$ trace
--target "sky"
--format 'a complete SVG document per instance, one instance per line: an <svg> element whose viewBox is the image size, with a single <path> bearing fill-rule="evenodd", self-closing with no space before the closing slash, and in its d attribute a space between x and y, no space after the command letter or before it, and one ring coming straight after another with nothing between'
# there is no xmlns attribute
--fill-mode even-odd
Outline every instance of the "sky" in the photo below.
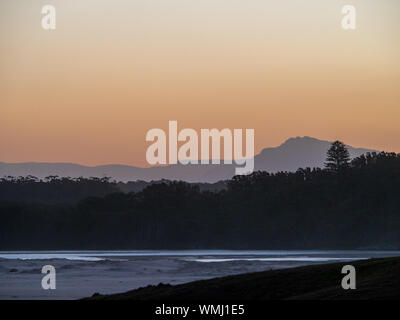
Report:
<svg viewBox="0 0 400 320"><path fill-rule="evenodd" d="M109 0L36 0L2 0L0 6L0 162L72 162L86 165L119 164L147 166L145 154L150 143L145 140L147 131L156 127L168 131L168 120L178 120L178 128L255 129L255 153L266 147L277 146L290 137L308 136L331 141L338 139L352 146L400 152L400 0L307 0L245 0ZM56 30L44 30L41 26L41 7L47 3L56 7ZM357 10L357 30L342 30L342 6L352 4Z"/></svg>

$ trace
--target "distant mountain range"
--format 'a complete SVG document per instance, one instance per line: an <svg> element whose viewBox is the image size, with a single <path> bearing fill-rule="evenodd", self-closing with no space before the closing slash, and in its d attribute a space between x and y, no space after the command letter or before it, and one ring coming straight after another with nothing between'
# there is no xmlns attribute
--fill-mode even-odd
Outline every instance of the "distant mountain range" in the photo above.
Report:
<svg viewBox="0 0 400 320"><path fill-rule="evenodd" d="M181 180L189 182L207 182L212 183L222 180L229 179L234 175L236 164L184 165L181 164L158 167L143 168L125 165L113 165L115 164L96 166L91 167L70 163L38 163L34 162L18 163L8 163L0 162L0 177L7 176L24 176L31 175L40 178L44 178L51 175L57 175L63 177L102 177L106 176L121 182L140 180L148 181L164 179L175 180ZM288 139L284 143L277 147L265 148L259 154L255 156L255 170L262 170L270 172L285 171L294 171L301 167L323 167L327 151L331 142L308 137L298 137ZM371 149L357 148L347 146L352 158L359 156L363 153L377 151Z"/></svg>

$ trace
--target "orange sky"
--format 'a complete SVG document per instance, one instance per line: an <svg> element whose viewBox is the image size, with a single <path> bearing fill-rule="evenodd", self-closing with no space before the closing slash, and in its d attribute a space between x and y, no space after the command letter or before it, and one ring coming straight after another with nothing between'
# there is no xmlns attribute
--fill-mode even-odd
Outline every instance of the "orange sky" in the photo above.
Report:
<svg viewBox="0 0 400 320"><path fill-rule="evenodd" d="M114 163L145 166L146 132L154 127L167 130L168 120L177 120L179 128L255 128L255 152L265 147L278 145L289 137L306 135L327 140L339 139L350 145L400 152L400 2L393 0L355 0L350 3L357 8L357 31L343 31L340 24L342 7L347 1L293 0L270 1L264 0L193 0L113 1L97 0L40 1L2 0L0 6L0 161L13 162L31 161L70 162L91 165ZM41 28L41 6L52 3L57 9L57 30L46 31Z"/></svg>

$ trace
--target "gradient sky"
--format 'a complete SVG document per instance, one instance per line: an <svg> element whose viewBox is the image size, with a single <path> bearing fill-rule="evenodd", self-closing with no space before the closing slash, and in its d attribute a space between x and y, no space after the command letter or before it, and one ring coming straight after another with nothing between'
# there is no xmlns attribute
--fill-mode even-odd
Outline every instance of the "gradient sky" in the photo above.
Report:
<svg viewBox="0 0 400 320"><path fill-rule="evenodd" d="M116 163L145 166L146 132L154 127L167 130L168 120L177 120L179 128L255 128L255 149L257 153L263 148L278 145L289 137L305 135L328 140L339 139L350 145L400 152L400 1L392 0L306 0L200 0L112 0L25 1L21 0L2 0L0 6L0 161L13 162L37 161L54 162L71 162L89 165ZM47 32L41 28L41 7L46 4L55 5L57 12L57 30ZM346 31L341 28L341 7L348 3L357 8L357 31Z"/></svg>

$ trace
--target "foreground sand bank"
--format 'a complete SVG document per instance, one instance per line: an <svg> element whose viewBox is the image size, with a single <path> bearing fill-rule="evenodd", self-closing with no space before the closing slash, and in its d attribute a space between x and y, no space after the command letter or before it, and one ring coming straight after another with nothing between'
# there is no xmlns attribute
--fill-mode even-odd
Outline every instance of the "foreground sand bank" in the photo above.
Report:
<svg viewBox="0 0 400 320"><path fill-rule="evenodd" d="M121 299L144 300L180 300L184 301L221 299L226 300L255 300L288 299L400 299L400 256L391 258L374 259L316 265L286 269L257 272L198 281L177 285L167 285L149 286L119 294L107 295L94 295L90 299ZM356 268L357 288L353 290L344 290L341 286L341 281L344 275L340 271L345 264L351 264Z"/></svg>

